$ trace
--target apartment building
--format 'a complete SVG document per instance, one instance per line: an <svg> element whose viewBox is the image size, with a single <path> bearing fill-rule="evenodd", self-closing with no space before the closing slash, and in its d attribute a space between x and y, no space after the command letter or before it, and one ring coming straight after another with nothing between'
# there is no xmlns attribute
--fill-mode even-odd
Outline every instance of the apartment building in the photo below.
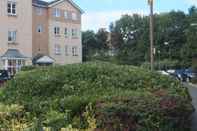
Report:
<svg viewBox="0 0 197 131"><path fill-rule="evenodd" d="M69 0L55 0L51 2L47 2L40 0L0 0L0 68L7 70L11 73L9 74L14 74L21 69L22 66L36 64L45 64L50 63L63 65L66 64L78 63L82 62L82 53L81 30L81 16L83 12L73 1Z"/></svg>

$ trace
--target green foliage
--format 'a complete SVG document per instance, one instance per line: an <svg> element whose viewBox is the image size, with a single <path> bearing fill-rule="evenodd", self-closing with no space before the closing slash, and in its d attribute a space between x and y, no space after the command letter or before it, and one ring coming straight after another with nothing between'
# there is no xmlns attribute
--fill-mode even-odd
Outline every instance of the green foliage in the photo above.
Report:
<svg viewBox="0 0 197 131"><path fill-rule="evenodd" d="M107 63L100 63L96 62L94 63L78 64L72 65L48 67L42 67L25 72L21 72L16 75L13 80L9 81L1 91L0 96L0 101L3 105L2 108L7 108L6 105L15 104L22 108L22 114L17 112L17 120L23 119L27 123L37 123L38 127L51 127L55 129L66 128L71 125L73 128L84 129L88 129L91 124L91 127L95 127L95 120L97 128L108 128L108 123L112 123L115 127L115 129L122 129L131 123L135 126L129 129L133 129L135 127L137 131L141 131L141 129L149 128L153 130L166 125L171 126L175 129L183 128L184 129L188 126L189 122L188 116L193 112L190 98L187 89L182 86L179 82L165 76L160 75L156 72L152 72L132 66L123 66ZM15 119L15 115L12 114L8 120ZM10 124L3 123L2 126L10 126ZM5 120L0 117L0 121ZM100 109L96 107L101 106ZM129 119L123 119L125 117Z"/></svg>
<svg viewBox="0 0 197 131"><path fill-rule="evenodd" d="M38 67L31 65L33 66L23 66L21 69L21 71L29 71L37 68Z"/></svg>
<svg viewBox="0 0 197 131"><path fill-rule="evenodd" d="M150 61L150 57L149 23L149 17L135 14L131 16L129 15L124 15L118 20L110 24L110 32L102 31L102 29L96 33L90 32L84 32L83 39L83 46L92 53L85 53L83 57L87 57L86 61L90 61L98 58L102 59L104 52L108 52L107 49L112 49L116 51L113 59L116 59L116 62L121 64L140 65L147 61ZM188 14L180 11L172 11L167 13L155 14L154 29L154 47L156 48L155 61L164 61L167 59L172 62L177 61L182 68L186 67L190 67L192 64L192 59L193 55L197 52L197 45L196 43L197 39L197 26L192 26L192 24L195 24L197 20L197 7L191 7ZM96 55L94 54L98 54L97 57L90 57ZM107 39L107 33L108 35L110 39ZM167 42L169 44L163 44ZM93 47L92 45L98 45ZM109 58L108 61L112 61Z"/></svg>
<svg viewBox="0 0 197 131"><path fill-rule="evenodd" d="M109 48L108 35L109 33L104 29L99 29L97 33L95 33L92 31L86 31L82 33L82 37L83 53L83 61L89 61L91 60L93 56L99 55L101 58L104 51L104 55L108 50Z"/></svg>
<svg viewBox="0 0 197 131"><path fill-rule="evenodd" d="M175 69L178 69L185 66L183 65L177 61L176 60L172 61L166 59L162 61L156 61L154 64L154 69L159 70ZM142 64L141 67L145 69L150 69L151 66L149 62L146 62Z"/></svg>

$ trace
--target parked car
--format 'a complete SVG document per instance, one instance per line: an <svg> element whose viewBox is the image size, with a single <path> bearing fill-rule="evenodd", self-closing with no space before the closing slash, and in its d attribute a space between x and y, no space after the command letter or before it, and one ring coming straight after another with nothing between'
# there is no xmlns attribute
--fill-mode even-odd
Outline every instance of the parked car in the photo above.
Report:
<svg viewBox="0 0 197 131"><path fill-rule="evenodd" d="M159 71L156 71L159 73L163 75L169 76L170 74L167 72L163 70Z"/></svg>
<svg viewBox="0 0 197 131"><path fill-rule="evenodd" d="M6 82L6 81L10 79L8 73L8 71L6 70L0 70L0 85L1 85Z"/></svg>
<svg viewBox="0 0 197 131"><path fill-rule="evenodd" d="M196 78L197 76L197 70L190 69L186 69L184 72L184 74L185 74L187 78L186 79L187 82L190 82L191 80Z"/></svg>
<svg viewBox="0 0 197 131"><path fill-rule="evenodd" d="M170 69L166 71L167 73L171 74L175 73L175 70L171 69Z"/></svg>
<svg viewBox="0 0 197 131"><path fill-rule="evenodd" d="M177 71L176 69L174 73L171 73L172 76L179 80L184 82L187 81L187 75L185 73L185 69L178 69Z"/></svg>

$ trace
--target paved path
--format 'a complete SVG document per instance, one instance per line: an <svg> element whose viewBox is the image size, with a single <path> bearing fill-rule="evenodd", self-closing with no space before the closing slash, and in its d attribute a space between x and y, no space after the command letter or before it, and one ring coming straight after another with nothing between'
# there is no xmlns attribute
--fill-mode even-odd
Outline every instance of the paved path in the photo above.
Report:
<svg viewBox="0 0 197 131"><path fill-rule="evenodd" d="M189 90L191 96L193 100L192 101L193 104L196 110L193 115L192 118L192 131L197 131L197 86L192 85L188 85L190 86L186 85L188 86Z"/></svg>

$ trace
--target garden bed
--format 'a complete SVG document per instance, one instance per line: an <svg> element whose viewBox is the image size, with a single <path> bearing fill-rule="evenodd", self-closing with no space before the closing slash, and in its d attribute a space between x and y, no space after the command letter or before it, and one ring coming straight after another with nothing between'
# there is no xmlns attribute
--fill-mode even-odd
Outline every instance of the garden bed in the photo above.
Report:
<svg viewBox="0 0 197 131"><path fill-rule="evenodd" d="M177 131L189 131L190 123L190 116L193 111L193 107L191 103L191 99L186 88L182 86L179 82L166 76L163 76L157 73L131 66L123 66L106 63L87 63L85 64L78 64L62 66L48 67L42 67L27 71L23 71L16 75L14 79L8 82L0 92L0 128L5 128L10 129L15 127L12 126L23 125L27 127L33 126L37 128L42 127L51 127L57 130L61 128L66 128L71 127L79 130L86 129L99 130L122 131L126 130L137 131Z"/></svg>

